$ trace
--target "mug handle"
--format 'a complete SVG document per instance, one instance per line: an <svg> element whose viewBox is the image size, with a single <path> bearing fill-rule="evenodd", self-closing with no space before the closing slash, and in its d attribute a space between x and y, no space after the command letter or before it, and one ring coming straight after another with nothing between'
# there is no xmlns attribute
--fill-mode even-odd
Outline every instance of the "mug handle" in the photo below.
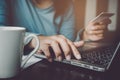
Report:
<svg viewBox="0 0 120 80"><path fill-rule="evenodd" d="M27 57L22 61L21 65L22 69L27 62L34 54L37 50L38 50L39 46L40 43L38 38L35 34L31 34L29 35L26 37L25 36L25 41L30 38L32 37L35 38L36 42L36 47L32 50L34 51L30 52L29 56L28 54Z"/></svg>

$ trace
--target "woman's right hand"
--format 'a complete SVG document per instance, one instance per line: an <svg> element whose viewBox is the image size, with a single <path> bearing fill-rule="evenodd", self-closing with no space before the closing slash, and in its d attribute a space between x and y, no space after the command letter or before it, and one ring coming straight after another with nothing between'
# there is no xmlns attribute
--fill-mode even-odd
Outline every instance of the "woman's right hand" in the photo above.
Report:
<svg viewBox="0 0 120 80"><path fill-rule="evenodd" d="M71 53L73 53L73 55L74 55L76 59L81 59L81 56L78 50L77 51L77 47L79 47L83 45L85 43L83 41L75 42L73 42L69 40L65 37L62 35L56 35L52 36L38 36L40 41L40 46L38 52L39 53L44 52L45 55L48 59L50 62L52 60L50 50L49 52L49 48L50 46L53 50L55 54L56 59L60 61L62 60L62 55L63 53L64 54L65 58L68 60L72 59L71 58ZM31 42L30 46L31 44L31 48L32 46L34 48L36 44L35 45L35 41L34 38ZM62 54L62 52L63 50L63 52Z"/></svg>

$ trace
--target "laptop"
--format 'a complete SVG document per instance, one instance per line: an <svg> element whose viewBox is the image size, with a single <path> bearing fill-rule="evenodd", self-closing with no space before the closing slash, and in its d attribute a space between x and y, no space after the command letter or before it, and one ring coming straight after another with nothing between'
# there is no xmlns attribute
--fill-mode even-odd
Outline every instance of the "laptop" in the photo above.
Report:
<svg viewBox="0 0 120 80"><path fill-rule="evenodd" d="M112 62L115 58L116 55L119 54L120 46L120 42L118 43L113 43L109 45L106 45L91 49L86 49L86 46L85 49L83 49L79 48L80 54L81 52L82 59L80 60L73 59L69 61L65 60L61 61L64 63L70 64L76 66L92 70L97 71L104 72L109 69L112 64ZM88 46L91 47L92 47L92 45ZM89 44L93 44L95 43L91 43Z"/></svg>
<svg viewBox="0 0 120 80"><path fill-rule="evenodd" d="M73 65L79 67L80 67L91 70L95 71L104 72L110 68L113 62L120 52L119 49L120 51L120 42L118 41L109 42L105 41L102 41L98 42L91 42L85 43L85 44L82 48L78 48L79 52L80 51L82 58L81 60L78 60L73 57L71 57L73 58L69 61L65 59L61 60L63 61L57 61L55 58L54 61L55 61L67 64ZM33 55L38 58L45 58L45 56L38 54Z"/></svg>

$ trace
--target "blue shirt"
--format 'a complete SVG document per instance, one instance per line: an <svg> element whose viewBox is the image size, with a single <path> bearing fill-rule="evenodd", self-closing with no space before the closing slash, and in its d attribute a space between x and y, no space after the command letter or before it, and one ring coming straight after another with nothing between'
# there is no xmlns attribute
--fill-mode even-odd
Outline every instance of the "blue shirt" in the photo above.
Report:
<svg viewBox="0 0 120 80"><path fill-rule="evenodd" d="M59 27L58 25L55 25L53 21L54 21L54 17L55 11L53 5L52 5L49 7L44 9L38 8L32 4L33 3L29 1L31 0L9 0L10 3L6 4L6 2L4 2L8 0L1 0L0 1L0 25L5 25L7 21L6 19L9 14L10 13L5 10L8 10L8 4L9 4L11 8L10 12L12 13L11 19L9 19L13 21L12 25L17 26L25 27L27 31L28 32L37 34L41 34L47 36L56 35L60 34L63 35L69 39L73 41L75 37L74 32L75 34L75 28L74 30L75 26L74 13L74 8L71 1L71 5L68 8L65 14L58 16L55 20L56 23L62 26ZM61 23L62 18L63 20Z"/></svg>

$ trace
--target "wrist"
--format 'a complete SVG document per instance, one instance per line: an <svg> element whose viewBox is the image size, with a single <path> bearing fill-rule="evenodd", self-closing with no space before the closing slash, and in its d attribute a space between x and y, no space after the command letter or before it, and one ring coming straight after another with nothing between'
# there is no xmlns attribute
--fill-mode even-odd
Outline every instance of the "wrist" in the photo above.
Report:
<svg viewBox="0 0 120 80"><path fill-rule="evenodd" d="M87 40L89 39L88 36L87 32L84 30L82 34L82 40L86 41Z"/></svg>

